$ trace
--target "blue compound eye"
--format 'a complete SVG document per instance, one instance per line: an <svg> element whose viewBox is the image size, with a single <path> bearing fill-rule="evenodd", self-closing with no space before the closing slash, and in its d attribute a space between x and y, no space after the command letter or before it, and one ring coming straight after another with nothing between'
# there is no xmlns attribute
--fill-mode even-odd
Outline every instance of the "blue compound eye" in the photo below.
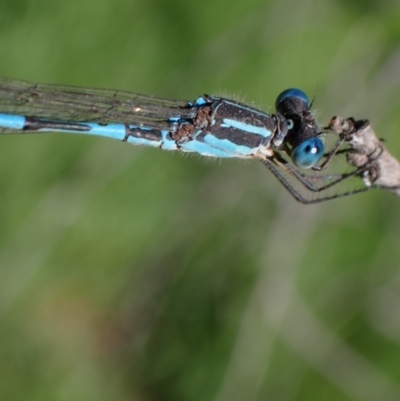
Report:
<svg viewBox="0 0 400 401"><path fill-rule="evenodd" d="M321 139L317 137L313 137L303 142L295 148L293 150L291 154L291 158L294 163L297 167L305 169L313 167L319 162L322 157L324 153L324 145Z"/></svg>
<svg viewBox="0 0 400 401"><path fill-rule="evenodd" d="M310 107L310 103L308 98L306 94L302 91L296 88L292 88L284 91L277 97L275 105L277 110L279 105L283 100L286 100L293 97L298 98L305 102L308 108Z"/></svg>

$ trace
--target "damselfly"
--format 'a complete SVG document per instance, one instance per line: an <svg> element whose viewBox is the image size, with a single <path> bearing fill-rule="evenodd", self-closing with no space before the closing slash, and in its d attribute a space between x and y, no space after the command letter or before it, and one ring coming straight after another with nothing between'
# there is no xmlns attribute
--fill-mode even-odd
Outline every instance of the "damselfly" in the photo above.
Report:
<svg viewBox="0 0 400 401"><path fill-rule="evenodd" d="M336 154L343 141L338 141L329 153L325 154L322 133L313 116L307 94L298 89L287 89L276 98L276 114L269 114L248 105L221 97L204 95L192 102L169 100L121 91L37 84L0 77L0 134L19 133L60 132L103 136L134 144L184 152L194 152L203 156L218 158L239 158L260 160L295 198L302 203L316 203L366 190L365 188L332 194L325 192L355 174L349 173L322 175L321 171L326 167ZM303 189L317 195L310 199L293 185L291 179L297 181ZM307 169L318 172L311 175L303 172Z"/></svg>

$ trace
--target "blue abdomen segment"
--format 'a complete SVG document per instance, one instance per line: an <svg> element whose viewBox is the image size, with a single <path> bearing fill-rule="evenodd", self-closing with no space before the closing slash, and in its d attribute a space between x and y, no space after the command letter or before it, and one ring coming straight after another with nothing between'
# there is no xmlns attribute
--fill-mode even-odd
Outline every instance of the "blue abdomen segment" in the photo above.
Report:
<svg viewBox="0 0 400 401"><path fill-rule="evenodd" d="M102 125L94 123L87 123L90 129L87 134L105 137L120 140L122 141L125 137L126 133L126 127L122 124L110 124ZM75 133L77 132L71 131L69 133Z"/></svg>
<svg viewBox="0 0 400 401"><path fill-rule="evenodd" d="M23 116L8 114L0 114L0 127L11 130L12 131L20 131L24 128L26 118Z"/></svg>

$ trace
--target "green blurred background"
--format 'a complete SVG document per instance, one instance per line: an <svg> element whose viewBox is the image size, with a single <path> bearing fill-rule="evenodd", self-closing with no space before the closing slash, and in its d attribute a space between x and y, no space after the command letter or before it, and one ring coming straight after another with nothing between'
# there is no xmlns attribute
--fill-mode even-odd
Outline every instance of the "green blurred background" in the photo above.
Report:
<svg viewBox="0 0 400 401"><path fill-rule="evenodd" d="M115 400L162 401L291 401L400 400L400 201L389 193L376 191L315 206L299 206L259 162L218 161L136 147L109 140L68 135L23 135L0 137L0 400L103 401ZM317 97L314 106L321 125L334 115L368 118L393 154L400 156L400 2L393 0L261 0L206 0L199 2L179 0L3 0L0 5L0 75L38 82L115 88L177 99L193 99L204 93L231 95L269 110L279 92L294 85Z"/></svg>

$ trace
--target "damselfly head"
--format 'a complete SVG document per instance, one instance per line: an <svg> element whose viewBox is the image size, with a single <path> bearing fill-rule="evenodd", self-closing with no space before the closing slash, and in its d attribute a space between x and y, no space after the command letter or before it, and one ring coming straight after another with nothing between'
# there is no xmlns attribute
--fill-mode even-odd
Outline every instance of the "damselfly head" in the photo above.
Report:
<svg viewBox="0 0 400 401"><path fill-rule="evenodd" d="M302 91L295 88L284 90L277 98L276 103L276 111L286 119L288 128L288 132L285 141L286 146L289 151L291 159L297 167L305 169L315 167L324 155L324 146L323 142L319 137L321 132L313 116L310 111L310 103L306 94Z"/></svg>

